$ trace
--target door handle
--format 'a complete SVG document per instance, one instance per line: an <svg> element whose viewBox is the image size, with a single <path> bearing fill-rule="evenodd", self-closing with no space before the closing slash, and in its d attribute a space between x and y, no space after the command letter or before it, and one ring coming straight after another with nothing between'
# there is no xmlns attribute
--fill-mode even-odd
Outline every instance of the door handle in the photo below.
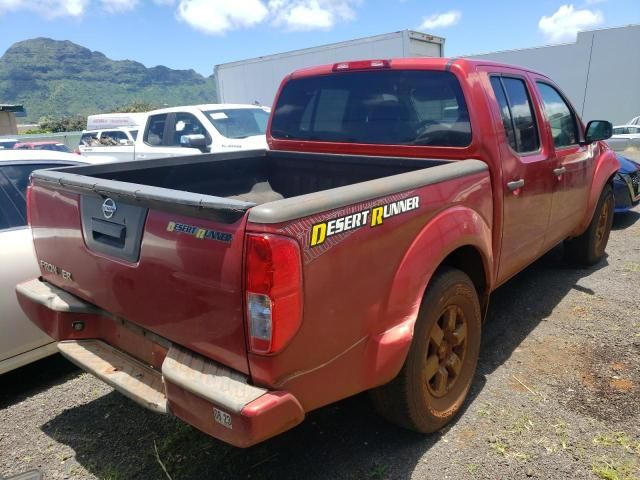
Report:
<svg viewBox="0 0 640 480"><path fill-rule="evenodd" d="M559 176L563 175L566 171L566 167L561 167L553 170L553 172L555 176Z"/></svg>
<svg viewBox="0 0 640 480"><path fill-rule="evenodd" d="M519 180L508 182L507 185L510 191L513 191L523 187L525 183L525 179L519 179Z"/></svg>

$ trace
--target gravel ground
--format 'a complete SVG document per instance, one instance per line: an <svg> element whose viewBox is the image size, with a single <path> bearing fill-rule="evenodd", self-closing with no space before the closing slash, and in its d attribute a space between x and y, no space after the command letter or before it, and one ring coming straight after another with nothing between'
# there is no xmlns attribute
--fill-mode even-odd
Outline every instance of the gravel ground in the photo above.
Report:
<svg viewBox="0 0 640 480"><path fill-rule="evenodd" d="M562 247L554 250L495 292L485 330L478 372L463 414L450 426L437 434L423 436L401 430L377 418L364 394L312 413L300 427L248 450L235 449L213 439L176 420L147 412L89 375L80 372L57 356L0 377L0 474L8 475L39 467L48 479L131 479L276 478L343 479L493 479L500 478L579 479L601 478L615 480L640 478L640 220L640 208L616 219L605 261L591 269L571 269L562 260Z"/></svg>

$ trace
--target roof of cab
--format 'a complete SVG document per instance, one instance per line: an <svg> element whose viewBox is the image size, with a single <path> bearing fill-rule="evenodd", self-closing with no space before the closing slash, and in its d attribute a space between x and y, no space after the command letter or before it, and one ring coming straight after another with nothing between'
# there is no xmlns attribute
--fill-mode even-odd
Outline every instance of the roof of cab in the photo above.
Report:
<svg viewBox="0 0 640 480"><path fill-rule="evenodd" d="M199 110L203 111L228 109L226 110L237 109L268 109L269 107L261 105L245 104L200 104L198 105L178 106L159 109L148 112L150 115L153 114L188 111L191 110Z"/></svg>
<svg viewBox="0 0 640 480"><path fill-rule="evenodd" d="M464 72L475 70L479 66L487 66L504 67L532 73L545 77L547 76L540 72L519 66L496 62L463 58L421 57L409 57L407 58L401 58L389 59L390 64L388 68L395 69L419 69L448 70L454 67L459 68ZM334 63L300 69L293 72L289 78L296 78L333 73ZM375 70L381 67L372 67L371 70ZM336 63L351 63L348 61ZM381 59L369 59L372 61ZM359 63L363 61L356 61Z"/></svg>

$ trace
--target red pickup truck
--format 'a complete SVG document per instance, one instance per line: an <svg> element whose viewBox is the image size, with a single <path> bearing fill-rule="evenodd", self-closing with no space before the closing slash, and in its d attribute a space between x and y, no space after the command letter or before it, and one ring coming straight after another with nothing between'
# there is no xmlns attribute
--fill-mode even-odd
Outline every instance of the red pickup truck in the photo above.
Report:
<svg viewBox="0 0 640 480"><path fill-rule="evenodd" d="M306 412L369 389L380 413L399 425L422 432L438 430L459 412L473 378L479 353L482 324L492 291L563 240L570 261L589 265L603 258L613 215L612 178L620 165L602 140L611 135L611 123L594 120L585 127L559 88L545 75L514 67L477 61L421 58L348 62L297 71L283 80L268 125L269 151L251 151L68 168L34 172L28 192L28 212L42 277L16 286L19 301L33 322L56 340L63 355L135 401L155 411L172 414L219 439L245 448L302 423ZM199 135L181 137L182 144L207 148ZM169 118L162 135L176 135Z"/></svg>

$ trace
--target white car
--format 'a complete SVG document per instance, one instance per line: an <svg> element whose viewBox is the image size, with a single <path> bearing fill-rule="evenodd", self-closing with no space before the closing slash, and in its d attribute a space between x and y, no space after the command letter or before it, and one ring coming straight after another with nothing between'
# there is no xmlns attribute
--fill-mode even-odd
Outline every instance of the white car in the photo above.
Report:
<svg viewBox="0 0 640 480"><path fill-rule="evenodd" d="M87 157L100 157L118 161L139 160L168 157L194 155L203 153L226 152L267 148L265 133L270 111L268 107L238 104L205 104L201 105L172 107L148 112L145 125L141 127L133 146L89 146L80 148L81 154Z"/></svg>
<svg viewBox="0 0 640 480"><path fill-rule="evenodd" d="M39 276L39 269L33 247L31 232L27 225L26 212L26 187L32 170L93 163L77 155L52 151L34 150L0 150L0 263L2 270L0 277L0 374L4 373L57 352L55 342L28 320L18 304L15 292L15 284Z"/></svg>
<svg viewBox="0 0 640 480"><path fill-rule="evenodd" d="M613 126L613 136L606 141L613 150L621 152L631 148L640 149L640 125L635 125L628 124L624 125Z"/></svg>
<svg viewBox="0 0 640 480"><path fill-rule="evenodd" d="M640 138L640 125L626 124L628 125L621 125L613 127L613 133L612 138Z"/></svg>

